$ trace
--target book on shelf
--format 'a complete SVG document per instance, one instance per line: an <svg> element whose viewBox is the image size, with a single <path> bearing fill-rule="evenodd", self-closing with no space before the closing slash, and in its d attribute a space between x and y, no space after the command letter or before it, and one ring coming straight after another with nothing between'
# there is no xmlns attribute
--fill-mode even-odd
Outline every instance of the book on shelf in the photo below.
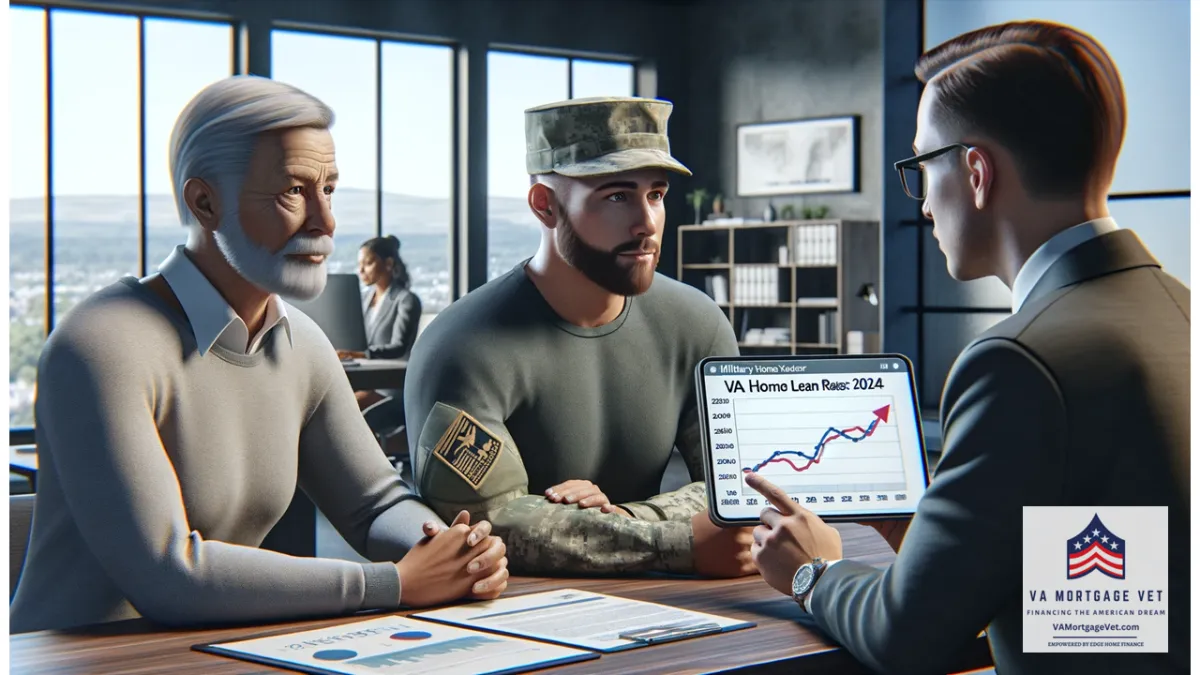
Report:
<svg viewBox="0 0 1200 675"><path fill-rule="evenodd" d="M801 297L796 300L797 307L804 308L836 308L838 305L838 299L835 297Z"/></svg>
<svg viewBox="0 0 1200 675"><path fill-rule="evenodd" d="M745 345L762 346L787 346L791 344L791 337L789 328L773 327L765 327L763 328L754 328L744 329L740 342Z"/></svg>
<svg viewBox="0 0 1200 675"><path fill-rule="evenodd" d="M725 305L729 303L727 278L723 275L709 275L705 277L705 291L718 305Z"/></svg>
<svg viewBox="0 0 1200 675"><path fill-rule="evenodd" d="M793 239L795 264L801 267L824 266L836 266L838 258L838 225L831 223L805 224L796 225Z"/></svg>
<svg viewBox="0 0 1200 675"><path fill-rule="evenodd" d="M837 343L839 331L838 324L838 312L834 310L822 312L818 315L818 342L824 345L833 345Z"/></svg>
<svg viewBox="0 0 1200 675"><path fill-rule="evenodd" d="M760 219L740 217L722 217L720 218L708 218L701 223L703 225L739 225L758 224L764 222Z"/></svg>

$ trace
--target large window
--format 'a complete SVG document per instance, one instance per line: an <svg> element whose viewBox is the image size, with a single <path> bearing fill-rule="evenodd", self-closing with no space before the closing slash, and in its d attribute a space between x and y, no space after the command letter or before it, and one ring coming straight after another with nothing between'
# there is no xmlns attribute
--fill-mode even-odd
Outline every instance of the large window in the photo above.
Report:
<svg viewBox="0 0 1200 675"><path fill-rule="evenodd" d="M1189 5L1182 0L1005 0L925 0L924 50L955 36L988 25L1033 18L1065 23L1093 35L1106 49L1118 66L1124 85L1128 115L1126 133L1109 200L1109 211L1121 226L1136 232L1169 273L1190 284L1190 152L1190 62ZM917 238L922 278L916 307L907 308L918 315L918 365L922 373L921 393L925 407L936 408L946 374L956 356L969 341L1011 312L1011 293L995 278L963 284L949 277L942 256L924 223Z"/></svg>
<svg viewBox="0 0 1200 675"><path fill-rule="evenodd" d="M146 262L149 270L154 271L176 246L186 243L187 230L182 227L175 201L169 163L169 141L178 116L190 100L203 88L234 73L233 52L233 35L229 25L170 19L147 18L144 23L145 57L144 68L145 93L146 175L145 204L147 225Z"/></svg>
<svg viewBox="0 0 1200 675"><path fill-rule="evenodd" d="M437 313L451 301L450 256L451 201L453 189L453 111L454 53L451 47L275 29L272 33L272 78L294 85L319 98L335 111L333 131L340 181L332 202L337 224L331 273L356 272L358 247L371 238L392 233L401 241L401 254L409 271L413 291L420 297L426 314Z"/></svg>
<svg viewBox="0 0 1200 675"><path fill-rule="evenodd" d="M536 251L540 242L541 225L528 208L529 175L525 163L524 109L567 99L600 96L631 96L635 94L635 67L630 64L544 56L492 50L488 55L488 279L503 275Z"/></svg>
<svg viewBox="0 0 1200 675"><path fill-rule="evenodd" d="M201 86L232 73L232 27L226 23L162 20L135 15L15 6L8 9L11 23L13 165L10 204L10 426L31 425L36 363L46 334L80 299L126 275L144 275L169 246L186 240L175 215L165 157L170 129L181 107ZM189 49L187 59L172 54Z"/></svg>
<svg viewBox="0 0 1200 675"><path fill-rule="evenodd" d="M452 277L458 252L450 250L461 195L459 154L476 152L460 130L464 110L457 107L462 53L439 38L421 42L342 33L337 29L261 28L255 23L235 32L239 18L183 19L166 9L65 8L29 0L10 7L12 162L10 213L10 427L31 426L37 362L47 334L83 298L123 276L152 274L175 247L186 242L187 230L180 225L168 166L169 139L180 111L201 88L238 71L245 56L252 72L263 72L269 58L271 76L312 93L332 107L340 184L333 201L337 224L331 272L355 273L358 247L369 238L392 234L401 240L401 253L425 310L424 324L463 291ZM523 110L533 106L570 98L636 94L636 67L626 62L493 51L487 54L489 277L494 277L536 252L541 230L527 208Z"/></svg>

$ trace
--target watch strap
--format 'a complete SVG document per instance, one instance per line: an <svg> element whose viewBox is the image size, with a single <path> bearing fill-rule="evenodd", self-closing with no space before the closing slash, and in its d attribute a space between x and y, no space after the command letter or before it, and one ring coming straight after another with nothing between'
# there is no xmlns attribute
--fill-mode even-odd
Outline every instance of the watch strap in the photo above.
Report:
<svg viewBox="0 0 1200 675"><path fill-rule="evenodd" d="M806 600L812 593L817 583L824 572L828 567L828 563L818 556L811 561L812 562L805 565L811 567L813 575L812 580L807 589L801 594L793 594L793 599L807 612Z"/></svg>

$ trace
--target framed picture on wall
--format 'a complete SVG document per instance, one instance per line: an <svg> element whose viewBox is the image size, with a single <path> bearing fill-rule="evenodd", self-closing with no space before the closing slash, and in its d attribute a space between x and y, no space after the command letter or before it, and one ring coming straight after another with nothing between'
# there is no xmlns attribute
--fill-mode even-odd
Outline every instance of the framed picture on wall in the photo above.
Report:
<svg viewBox="0 0 1200 675"><path fill-rule="evenodd" d="M738 125L737 131L737 193L738 197L855 192L859 191L859 116L840 116Z"/></svg>

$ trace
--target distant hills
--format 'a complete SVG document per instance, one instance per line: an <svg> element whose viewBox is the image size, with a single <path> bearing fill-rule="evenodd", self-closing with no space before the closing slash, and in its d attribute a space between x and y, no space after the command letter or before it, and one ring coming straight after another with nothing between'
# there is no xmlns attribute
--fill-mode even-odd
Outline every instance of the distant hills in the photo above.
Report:
<svg viewBox="0 0 1200 675"><path fill-rule="evenodd" d="M100 233L92 226L102 224L125 224L138 222L138 196L65 196L55 199L56 237L95 236ZM426 198L385 192L382 211L385 230L398 231L409 235L444 234L450 215L450 199ZM341 187L334 195L334 212L341 230L368 236L374 230L376 195L373 191ZM488 201L490 227L516 228L523 233L538 226L524 198L490 197ZM11 236L41 234L45 217L45 202L40 197L10 200ZM156 194L147 196L147 224L150 229L179 228L179 223L173 195Z"/></svg>

